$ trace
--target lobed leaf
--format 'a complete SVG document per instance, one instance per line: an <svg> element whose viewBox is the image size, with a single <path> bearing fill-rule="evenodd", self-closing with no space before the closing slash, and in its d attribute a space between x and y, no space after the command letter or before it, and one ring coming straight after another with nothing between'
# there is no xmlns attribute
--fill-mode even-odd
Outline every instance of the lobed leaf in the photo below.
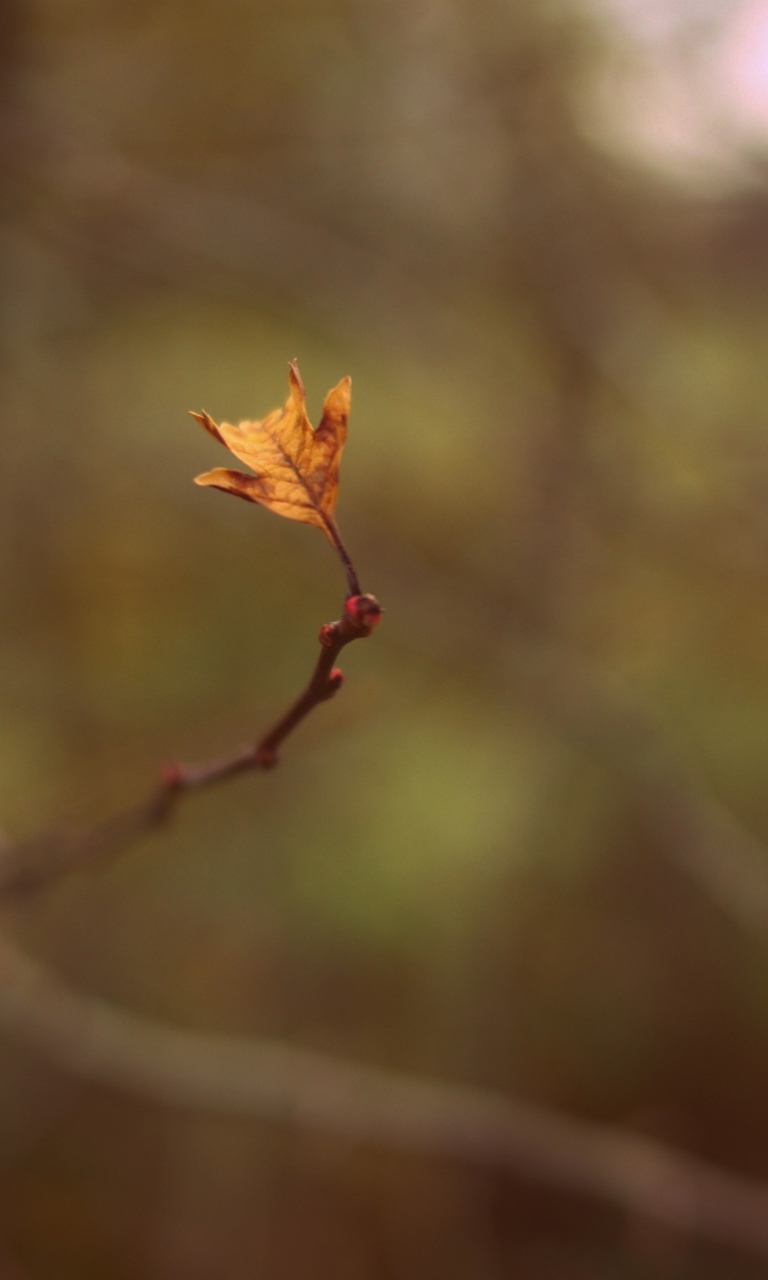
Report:
<svg viewBox="0 0 768 1280"><path fill-rule="evenodd" d="M338 492L340 458L346 439L351 397L351 378L345 377L327 394L318 428L313 429L306 412L306 395L297 365L294 360L289 367L289 395L283 410L274 410L261 421L245 421L236 426L226 423L216 424L207 413L192 413L205 429L251 469L252 475L225 468L216 468L195 478L197 484L216 488L261 505L283 516L320 527L335 547L338 537L333 518Z"/></svg>

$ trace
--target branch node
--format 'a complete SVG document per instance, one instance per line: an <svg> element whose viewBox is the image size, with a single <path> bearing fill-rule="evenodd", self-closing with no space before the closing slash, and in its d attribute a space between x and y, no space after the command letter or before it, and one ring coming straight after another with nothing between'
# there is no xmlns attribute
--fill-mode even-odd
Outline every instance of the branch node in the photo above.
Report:
<svg viewBox="0 0 768 1280"><path fill-rule="evenodd" d="M338 668L333 668L328 677L326 691L323 698L327 699L332 697L342 688L344 681L344 673Z"/></svg>
<svg viewBox="0 0 768 1280"><path fill-rule="evenodd" d="M279 762L279 755L277 751L267 746L261 746L257 751L255 757L255 763L257 768L268 771L274 768Z"/></svg>
<svg viewBox="0 0 768 1280"><path fill-rule="evenodd" d="M184 767L177 761L165 762L160 771L162 786L166 791L171 793L179 791L183 789L186 781Z"/></svg>
<svg viewBox="0 0 768 1280"><path fill-rule="evenodd" d="M381 618L382 610L377 598L369 593L350 596L345 602L344 615L341 625L347 632L351 632L353 637L365 637L371 634Z"/></svg>
<svg viewBox="0 0 768 1280"><path fill-rule="evenodd" d="M333 646L336 641L338 634L338 622L328 624L324 624L320 629L318 638L321 645L327 648Z"/></svg>

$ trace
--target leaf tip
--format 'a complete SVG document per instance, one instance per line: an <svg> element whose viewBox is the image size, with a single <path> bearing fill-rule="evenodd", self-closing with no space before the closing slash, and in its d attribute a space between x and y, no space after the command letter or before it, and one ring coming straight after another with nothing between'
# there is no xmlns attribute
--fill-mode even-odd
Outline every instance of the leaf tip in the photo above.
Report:
<svg viewBox="0 0 768 1280"><path fill-rule="evenodd" d="M306 398L305 388L299 371L297 359L295 358L289 362L289 384L292 391L294 390L298 393L302 400Z"/></svg>
<svg viewBox="0 0 768 1280"><path fill-rule="evenodd" d="M258 503L264 502L266 496L264 492L262 479L255 475L247 475L241 472L226 468L216 468L211 471L198 475L194 479L194 483L200 486L216 488L251 502Z"/></svg>
<svg viewBox="0 0 768 1280"><path fill-rule="evenodd" d="M199 413L193 411L189 411L191 416L212 436L220 442L225 444L225 442L215 422L205 410Z"/></svg>

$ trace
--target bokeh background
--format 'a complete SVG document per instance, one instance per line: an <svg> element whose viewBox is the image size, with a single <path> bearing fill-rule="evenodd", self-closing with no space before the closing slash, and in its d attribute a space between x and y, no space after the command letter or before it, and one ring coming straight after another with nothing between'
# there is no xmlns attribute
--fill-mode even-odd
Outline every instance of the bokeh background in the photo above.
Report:
<svg viewBox="0 0 768 1280"><path fill-rule="evenodd" d="M8 931L74 985L131 1011L202 1031L269 1036L425 1076L483 1086L649 1135L754 1177L768 1178L768 947L677 863L633 777L622 726L601 737L602 688L653 727L649 768L678 767L757 839L768 837L768 5L760 0L297 0L5 0L0 14L2 202L0 344L0 816L10 837L109 814L143 794L162 760L207 758L252 739L301 687L315 658L318 625L339 615L345 580L318 533L192 484L193 475L226 460L186 413L204 407L216 418L260 417L285 398L287 360L298 357L315 419L327 388L352 373L353 411L337 516L364 583L388 610L375 638L344 653L347 687L289 742L281 768L191 800L175 824L113 861L4 911ZM7 1279L463 1280L761 1276L760 1264L519 1177L302 1132L297 1127L166 1108L74 1077L7 1039L0 1046L0 1245ZM578 721L559 715L560 680L579 704Z"/></svg>

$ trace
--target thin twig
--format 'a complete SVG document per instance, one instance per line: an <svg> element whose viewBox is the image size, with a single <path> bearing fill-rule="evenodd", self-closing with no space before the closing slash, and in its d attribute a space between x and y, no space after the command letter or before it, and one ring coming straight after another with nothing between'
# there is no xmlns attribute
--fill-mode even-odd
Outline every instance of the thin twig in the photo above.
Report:
<svg viewBox="0 0 768 1280"><path fill-rule="evenodd" d="M56 830L7 846L0 850L0 896L11 897L37 890L56 877L76 867L113 855L171 819L182 796L220 784L242 772L271 769L279 762L278 750L287 737L315 707L333 697L343 685L343 673L334 665L345 645L370 635L382 613L376 598L369 594L355 594L347 598L341 620L323 626L320 631L320 654L308 685L291 707L259 740L217 760L188 765L174 762L163 767L159 784L145 801L86 830Z"/></svg>

